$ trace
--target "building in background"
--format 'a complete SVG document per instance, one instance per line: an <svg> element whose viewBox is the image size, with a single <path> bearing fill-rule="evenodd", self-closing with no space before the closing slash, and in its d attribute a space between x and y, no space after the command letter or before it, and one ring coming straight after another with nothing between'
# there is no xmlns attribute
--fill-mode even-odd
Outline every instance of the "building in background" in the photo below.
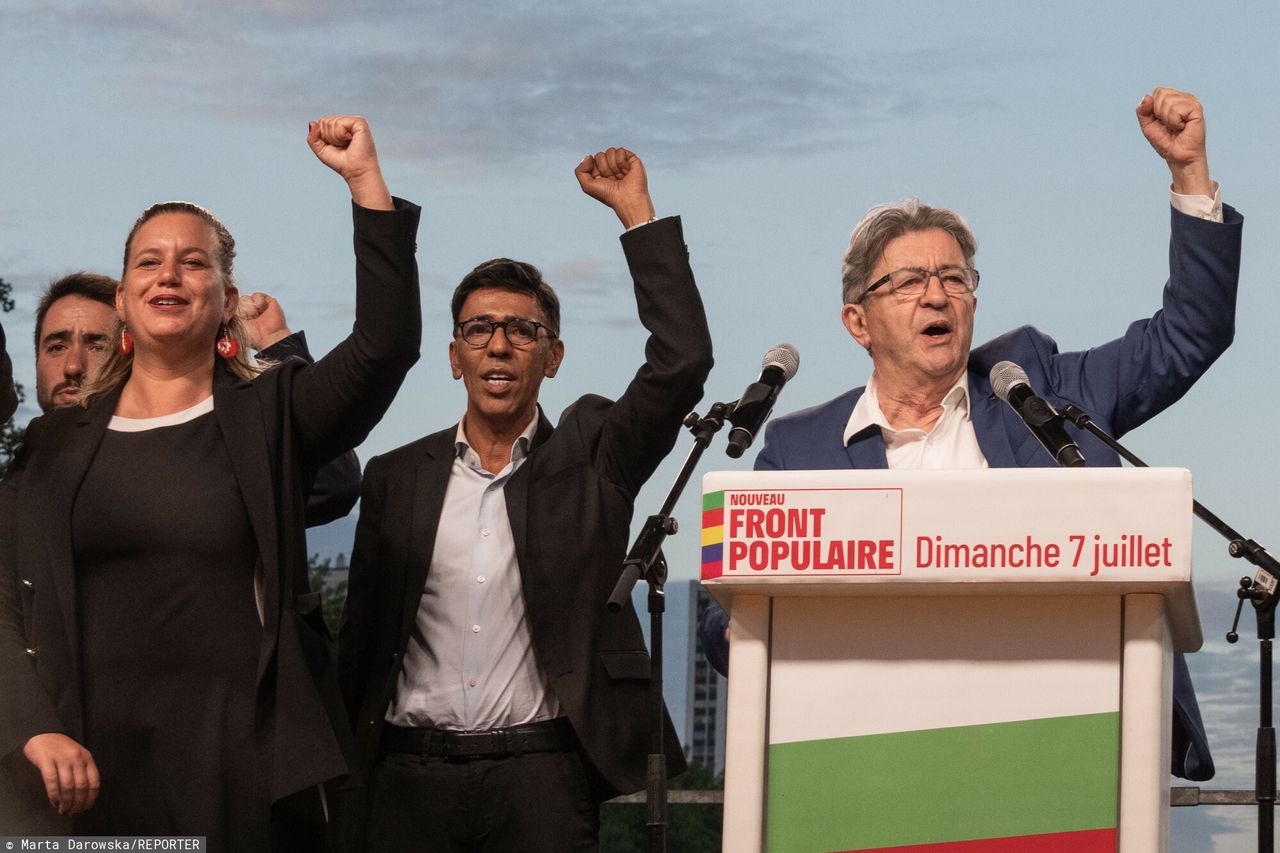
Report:
<svg viewBox="0 0 1280 853"><path fill-rule="evenodd" d="M711 600L705 588L696 580L689 581L686 698L685 730L682 738L689 761L700 763L709 768L719 777L724 774L727 701L727 681L712 668L704 656L697 629L700 618Z"/></svg>

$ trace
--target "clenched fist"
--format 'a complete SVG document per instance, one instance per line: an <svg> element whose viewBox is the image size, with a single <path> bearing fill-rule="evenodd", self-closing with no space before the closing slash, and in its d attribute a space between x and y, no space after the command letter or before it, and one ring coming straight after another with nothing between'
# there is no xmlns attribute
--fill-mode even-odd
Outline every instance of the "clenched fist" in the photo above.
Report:
<svg viewBox="0 0 1280 853"><path fill-rule="evenodd" d="M307 141L316 156L345 179L356 203L363 207L390 211L393 207L390 194L383 179L372 134L366 121L362 117L337 115L323 117L309 123Z"/></svg>
<svg viewBox="0 0 1280 853"><path fill-rule="evenodd" d="M277 300L268 294L258 292L240 298L236 311L243 324L248 336L247 342L256 352L264 350L291 334L282 308Z"/></svg>
<svg viewBox="0 0 1280 853"><path fill-rule="evenodd" d="M1166 161L1173 177L1173 190L1181 194L1214 195L1208 167L1203 107L1193 94L1159 86L1150 94L1143 97L1135 110L1144 136L1161 157Z"/></svg>
<svg viewBox="0 0 1280 853"><path fill-rule="evenodd" d="M627 229L654 218L654 208L649 194L645 169L639 157L625 148L611 148L583 158L574 171L583 192L612 208Z"/></svg>

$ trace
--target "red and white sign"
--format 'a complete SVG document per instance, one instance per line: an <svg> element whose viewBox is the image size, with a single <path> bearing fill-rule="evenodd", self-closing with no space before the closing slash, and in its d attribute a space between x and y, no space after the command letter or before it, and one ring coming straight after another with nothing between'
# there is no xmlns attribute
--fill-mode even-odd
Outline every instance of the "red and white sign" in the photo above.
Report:
<svg viewBox="0 0 1280 853"><path fill-rule="evenodd" d="M1190 579L1192 478L1184 469L1112 469L1020 469L937 471L716 472L704 477L703 579L820 577L825 580L895 578L936 582L996 580L1168 581Z"/></svg>

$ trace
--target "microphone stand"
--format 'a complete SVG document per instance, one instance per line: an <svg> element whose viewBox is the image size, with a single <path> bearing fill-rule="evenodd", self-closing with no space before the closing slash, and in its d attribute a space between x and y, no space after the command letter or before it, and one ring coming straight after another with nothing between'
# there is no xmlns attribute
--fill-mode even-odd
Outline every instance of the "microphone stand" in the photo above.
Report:
<svg viewBox="0 0 1280 853"><path fill-rule="evenodd" d="M1255 798L1258 805L1258 853L1274 853L1274 813L1277 785L1276 763L1277 759L1276 735L1272 715L1273 672L1272 661L1272 642L1275 636L1275 615L1280 565L1258 542L1244 537L1194 499L1193 513L1228 541L1228 554L1234 558L1242 558L1253 564L1258 570L1253 578L1241 577L1237 593L1238 603L1231 630L1226 635L1227 643L1235 644L1239 638L1237 630L1244 602L1249 601L1254 606L1260 650L1260 710L1255 753ZM1090 432L1136 467L1149 467L1094 423L1088 413L1071 404L1064 406L1063 415L1077 426Z"/></svg>
<svg viewBox="0 0 1280 853"><path fill-rule="evenodd" d="M646 791L647 823L650 853L665 853L669 821L667 805L667 773L664 738L663 669L663 615L665 608L664 586L667 576L667 563L661 549L666 538L679 530L677 520L670 515L702 455L733 409L735 404L713 403L705 418L692 411L683 422L693 435L694 443L659 512L647 518L623 563L623 570L608 601L608 609L615 614L623 608L638 580L643 578L649 585L648 603L651 655L649 696L650 748L647 763L647 784Z"/></svg>

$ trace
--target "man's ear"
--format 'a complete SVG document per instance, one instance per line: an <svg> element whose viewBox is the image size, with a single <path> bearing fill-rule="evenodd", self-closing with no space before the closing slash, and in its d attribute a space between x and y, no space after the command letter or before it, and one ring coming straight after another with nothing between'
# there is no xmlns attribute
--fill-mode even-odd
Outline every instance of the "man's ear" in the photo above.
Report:
<svg viewBox="0 0 1280 853"><path fill-rule="evenodd" d="M563 341L558 338L551 343L551 351L550 358L545 367L543 375L547 378L551 378L555 376L564 358L564 346Z"/></svg>
<svg viewBox="0 0 1280 853"><path fill-rule="evenodd" d="M448 355L453 379L457 380L461 378L462 372L456 350L457 346L456 341L451 341L448 346Z"/></svg>
<svg viewBox="0 0 1280 853"><path fill-rule="evenodd" d="M866 310L864 305L848 303L844 305L841 316L842 322L853 339L865 349L869 351L872 343L866 319Z"/></svg>

